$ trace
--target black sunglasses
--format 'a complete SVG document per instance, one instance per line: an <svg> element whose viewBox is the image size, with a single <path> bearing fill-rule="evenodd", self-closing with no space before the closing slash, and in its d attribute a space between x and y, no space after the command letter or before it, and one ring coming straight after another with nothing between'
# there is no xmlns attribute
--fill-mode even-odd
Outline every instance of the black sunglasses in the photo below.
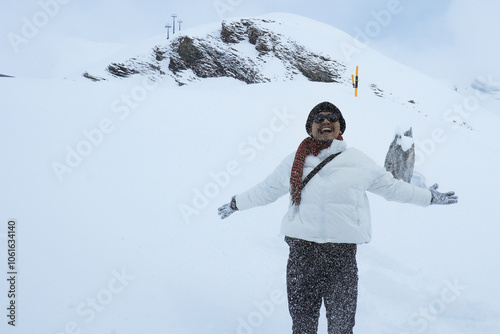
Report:
<svg viewBox="0 0 500 334"><path fill-rule="evenodd" d="M329 122L333 123L340 120L338 119L340 119L338 115L334 114L322 115L324 114L317 114L313 116L313 121L316 123L322 123L326 118Z"/></svg>

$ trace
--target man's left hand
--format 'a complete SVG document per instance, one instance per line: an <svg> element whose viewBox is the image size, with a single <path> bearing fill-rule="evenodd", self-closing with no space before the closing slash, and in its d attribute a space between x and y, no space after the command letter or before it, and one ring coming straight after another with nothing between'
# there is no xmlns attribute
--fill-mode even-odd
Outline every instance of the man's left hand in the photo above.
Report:
<svg viewBox="0 0 500 334"><path fill-rule="evenodd" d="M451 191L446 193L441 193L437 191L438 185L439 184L434 184L433 186L429 188L429 190L432 194L431 205L445 205L454 204L458 202L458 198L459 197L455 196L455 192Z"/></svg>

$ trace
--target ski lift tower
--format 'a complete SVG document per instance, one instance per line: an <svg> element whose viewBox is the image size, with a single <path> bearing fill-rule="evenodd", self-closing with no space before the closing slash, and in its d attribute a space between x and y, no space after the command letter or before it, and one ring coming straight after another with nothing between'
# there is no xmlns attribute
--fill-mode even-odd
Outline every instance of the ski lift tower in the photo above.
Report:
<svg viewBox="0 0 500 334"><path fill-rule="evenodd" d="M169 34L171 26L172 25L168 24L164 26L167 28L167 39L169 39Z"/></svg>
<svg viewBox="0 0 500 334"><path fill-rule="evenodd" d="M175 34L175 18L178 16L175 14L172 15L173 21L173 26L172 24L173 30L173 34Z"/></svg>
<svg viewBox="0 0 500 334"><path fill-rule="evenodd" d="M181 31L181 23L184 21L181 20L176 21L178 22L179 26L178 29L179 27L179 31Z"/></svg>

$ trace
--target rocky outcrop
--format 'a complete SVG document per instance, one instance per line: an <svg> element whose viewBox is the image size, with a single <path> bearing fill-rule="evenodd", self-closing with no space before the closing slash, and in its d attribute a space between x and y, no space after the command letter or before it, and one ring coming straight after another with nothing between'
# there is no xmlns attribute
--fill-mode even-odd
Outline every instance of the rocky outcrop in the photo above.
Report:
<svg viewBox="0 0 500 334"><path fill-rule="evenodd" d="M293 80L300 76L306 77L309 81L322 82L343 82L342 76L346 67L342 63L320 53L312 51L288 37L273 31L272 27L275 21L260 19L242 19L234 21L223 21L220 30L202 37L198 36L181 35L173 40L169 45L157 46L148 55L132 58L122 62L116 62L109 65L106 70L111 77L118 78L125 78L135 75L143 75L153 79L166 75L173 77L180 85L202 78L231 77L249 84L276 81L284 81ZM92 80L102 79L100 76L86 72L84 76ZM277 59L283 68L276 69ZM271 62L275 68L268 68ZM255 52L249 52L253 48Z"/></svg>
<svg viewBox="0 0 500 334"><path fill-rule="evenodd" d="M400 133L396 134L394 139L391 144L387 153L384 165L387 171L391 172L396 179L400 179L408 183L411 182L413 174L415 162L415 147L412 136L412 127L403 134Z"/></svg>
<svg viewBox="0 0 500 334"><path fill-rule="evenodd" d="M326 82L340 82L342 74L345 70L345 66L329 58L316 54L286 37L265 28L265 24L273 22L266 20L255 20L244 19L233 22L223 22L219 36L208 36L202 39L183 36L172 43L172 51L170 59L169 69L175 74L188 69L192 70L195 75L202 78L213 77L231 77L248 83L271 82L274 78L264 75L262 71L270 57L276 57L281 61L286 70L286 78L290 80L300 73L311 81ZM238 48L239 43L251 43L257 52L257 56L249 56Z"/></svg>
<svg viewBox="0 0 500 334"><path fill-rule="evenodd" d="M106 71L112 76L116 78L127 78L133 75L142 75L154 80L160 76L167 75L164 69L165 65L166 59L165 54L169 51L156 45L153 49L151 53L142 57L135 57L120 63L112 63L106 67Z"/></svg>
<svg viewBox="0 0 500 334"><path fill-rule="evenodd" d="M265 77L259 75L257 65L251 58L242 57L215 39L211 40L194 38L183 36L172 43L172 50L168 69L175 75L182 74L183 71L190 70L199 78L230 77L243 81L249 84L268 81Z"/></svg>

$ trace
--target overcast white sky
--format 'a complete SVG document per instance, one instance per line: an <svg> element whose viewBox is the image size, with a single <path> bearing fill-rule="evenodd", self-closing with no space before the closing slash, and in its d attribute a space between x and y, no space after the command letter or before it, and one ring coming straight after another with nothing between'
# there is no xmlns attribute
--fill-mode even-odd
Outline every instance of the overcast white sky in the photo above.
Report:
<svg viewBox="0 0 500 334"><path fill-rule="evenodd" d="M370 46L390 57L448 83L464 84L478 77L487 77L491 75L494 81L500 81L500 68L497 64L500 54L498 31L500 31L500 1L496 0L341 0L186 0L1 0L0 11L0 74L47 77L51 66L60 59L55 52L64 46L66 36L107 43L133 43L165 32L164 24L171 21L170 15L174 13L183 21L183 29L233 16L253 16L271 12L291 12L329 24L354 36L359 31L366 31L377 19L378 14L380 31L370 38ZM27 31L33 35L13 48L12 33L24 38ZM398 13L388 17L379 15L394 7L398 8ZM36 32L25 30L28 21L38 25ZM71 57L71 50L65 50L65 57Z"/></svg>

